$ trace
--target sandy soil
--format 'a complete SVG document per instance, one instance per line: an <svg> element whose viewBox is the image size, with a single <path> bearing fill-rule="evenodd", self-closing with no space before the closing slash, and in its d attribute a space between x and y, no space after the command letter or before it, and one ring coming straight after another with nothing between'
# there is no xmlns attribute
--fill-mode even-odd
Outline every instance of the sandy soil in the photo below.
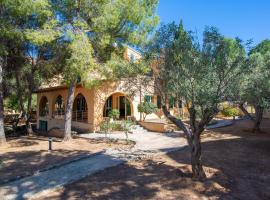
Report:
<svg viewBox="0 0 270 200"><path fill-rule="evenodd" d="M186 199L190 200L201 199L222 199L227 200L234 199L249 200L270 199L270 120L263 121L263 128L264 134L253 134L249 132L252 125L249 121L241 121L229 127L214 130L204 133L203 138L203 163L207 176L207 180L203 182L194 181L190 178L191 174L191 168L189 164L189 150L176 151L167 155L159 156L146 160L134 161L115 167L108 169L69 185L51 194L43 199L120 199Z"/></svg>
<svg viewBox="0 0 270 200"><path fill-rule="evenodd" d="M22 137L8 140L8 145L0 148L0 160L2 160L2 163L0 167L0 184L1 184L8 180L13 179L20 176L24 176L31 175L38 170L41 170L56 164L62 164L70 161L76 158L77 159L103 150L110 147L114 147L126 145L125 141L120 141L108 142L97 140L93 140L80 138L74 139L69 142L61 142L58 138L58 140L55 139L52 145L53 151L49 152L48 149L48 138L44 137L36 137L34 136L30 137L24 136Z"/></svg>

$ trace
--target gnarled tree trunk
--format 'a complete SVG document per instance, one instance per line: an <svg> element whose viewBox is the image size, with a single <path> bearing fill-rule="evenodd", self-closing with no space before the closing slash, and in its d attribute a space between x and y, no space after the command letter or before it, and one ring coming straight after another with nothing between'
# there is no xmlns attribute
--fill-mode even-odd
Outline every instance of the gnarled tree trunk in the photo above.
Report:
<svg viewBox="0 0 270 200"><path fill-rule="evenodd" d="M192 172L192 176L194 179L203 180L206 178L205 172L204 172L202 164L201 153L201 147L200 134L199 132L195 132L194 135L193 142L191 146L191 158Z"/></svg>
<svg viewBox="0 0 270 200"><path fill-rule="evenodd" d="M239 104L239 108L245 115L246 116L250 119L250 120L255 121L254 119L250 114L245 108L243 103L241 103Z"/></svg>
<svg viewBox="0 0 270 200"><path fill-rule="evenodd" d="M65 115L64 136L64 141L68 141L72 139L71 132L72 113L74 99L74 95L76 86L76 81L69 86L68 95L67 103L66 108Z"/></svg>
<svg viewBox="0 0 270 200"><path fill-rule="evenodd" d="M4 113L3 96L3 74L2 63L2 59L0 56L0 144L1 146L5 144L6 144L6 140L4 128Z"/></svg>
<svg viewBox="0 0 270 200"><path fill-rule="evenodd" d="M260 128L261 122L263 118L263 113L264 109L263 107L259 105L255 105L254 108L255 106L255 113L256 119L255 117L254 126L252 132L256 133L257 131L258 133L261 132Z"/></svg>
<svg viewBox="0 0 270 200"><path fill-rule="evenodd" d="M177 118L170 114L166 106L162 106L163 111L165 116L173 123L179 128L183 130L184 132L191 151L191 161L193 178L197 180L204 180L206 177L205 173L203 169L201 158L201 146L200 135L203 130L203 129L194 130L196 129L194 128L193 130L195 131L190 130L182 121L182 120Z"/></svg>

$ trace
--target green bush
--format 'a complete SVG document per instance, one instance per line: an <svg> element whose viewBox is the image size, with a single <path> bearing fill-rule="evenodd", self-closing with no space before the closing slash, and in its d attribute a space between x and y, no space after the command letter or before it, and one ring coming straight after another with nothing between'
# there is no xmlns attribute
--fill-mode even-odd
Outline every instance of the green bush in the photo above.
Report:
<svg viewBox="0 0 270 200"><path fill-rule="evenodd" d="M221 114L225 116L226 117L232 117L239 116L240 113L238 109L233 107L226 107L228 108L224 108L221 112Z"/></svg>
<svg viewBox="0 0 270 200"><path fill-rule="evenodd" d="M121 127L122 131L129 132L130 132L135 124L133 121L122 121L121 123Z"/></svg>
<svg viewBox="0 0 270 200"><path fill-rule="evenodd" d="M134 124L134 122L132 121L117 121L109 122L105 121L100 124L100 130L105 132L114 131L125 131L129 132L132 128L132 127Z"/></svg>
<svg viewBox="0 0 270 200"><path fill-rule="evenodd" d="M105 132L109 132L111 130L111 126L110 122L105 121L101 123L100 126L100 130Z"/></svg>
<svg viewBox="0 0 270 200"><path fill-rule="evenodd" d="M113 110L109 111L108 115L110 119L111 118L115 120L118 119L119 119L120 115L120 113L118 109L111 109Z"/></svg>
<svg viewBox="0 0 270 200"><path fill-rule="evenodd" d="M138 105L138 112L143 113L144 113L144 121L146 117L146 116L150 114L154 113L158 111L157 105L154 104L150 102L144 102Z"/></svg>

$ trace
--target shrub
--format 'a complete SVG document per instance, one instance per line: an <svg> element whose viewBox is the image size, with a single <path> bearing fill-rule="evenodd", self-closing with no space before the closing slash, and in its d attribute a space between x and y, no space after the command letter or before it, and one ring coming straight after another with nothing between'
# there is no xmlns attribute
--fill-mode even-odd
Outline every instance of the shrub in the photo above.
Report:
<svg viewBox="0 0 270 200"><path fill-rule="evenodd" d="M142 120L145 120L146 116L150 114L154 113L158 111L158 109L156 105L150 102L144 102L138 105L138 110L140 113L144 113L144 117L143 117L144 119Z"/></svg>
<svg viewBox="0 0 270 200"><path fill-rule="evenodd" d="M224 108L221 112L223 116L224 115L226 117L232 117L239 116L240 113L238 109L236 108L230 107L226 107L228 108Z"/></svg>
<svg viewBox="0 0 270 200"><path fill-rule="evenodd" d="M108 116L113 119L115 119L113 120L119 119L120 113L118 109L111 109L113 110L109 111Z"/></svg>
<svg viewBox="0 0 270 200"><path fill-rule="evenodd" d="M107 121L105 121L101 123L100 126L100 130L105 132L106 133L110 131L111 129L111 123Z"/></svg>
<svg viewBox="0 0 270 200"><path fill-rule="evenodd" d="M121 123L121 127L122 131L129 132L130 132L135 124L133 121L122 121Z"/></svg>

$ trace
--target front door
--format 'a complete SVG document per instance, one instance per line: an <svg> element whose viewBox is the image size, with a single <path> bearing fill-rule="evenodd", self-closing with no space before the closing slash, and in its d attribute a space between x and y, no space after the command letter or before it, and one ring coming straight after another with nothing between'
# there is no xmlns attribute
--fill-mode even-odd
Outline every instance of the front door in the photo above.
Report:
<svg viewBox="0 0 270 200"><path fill-rule="evenodd" d="M119 106L120 118L125 118L125 116L130 116L131 114L131 109L129 100L124 96L120 96L119 99Z"/></svg>

